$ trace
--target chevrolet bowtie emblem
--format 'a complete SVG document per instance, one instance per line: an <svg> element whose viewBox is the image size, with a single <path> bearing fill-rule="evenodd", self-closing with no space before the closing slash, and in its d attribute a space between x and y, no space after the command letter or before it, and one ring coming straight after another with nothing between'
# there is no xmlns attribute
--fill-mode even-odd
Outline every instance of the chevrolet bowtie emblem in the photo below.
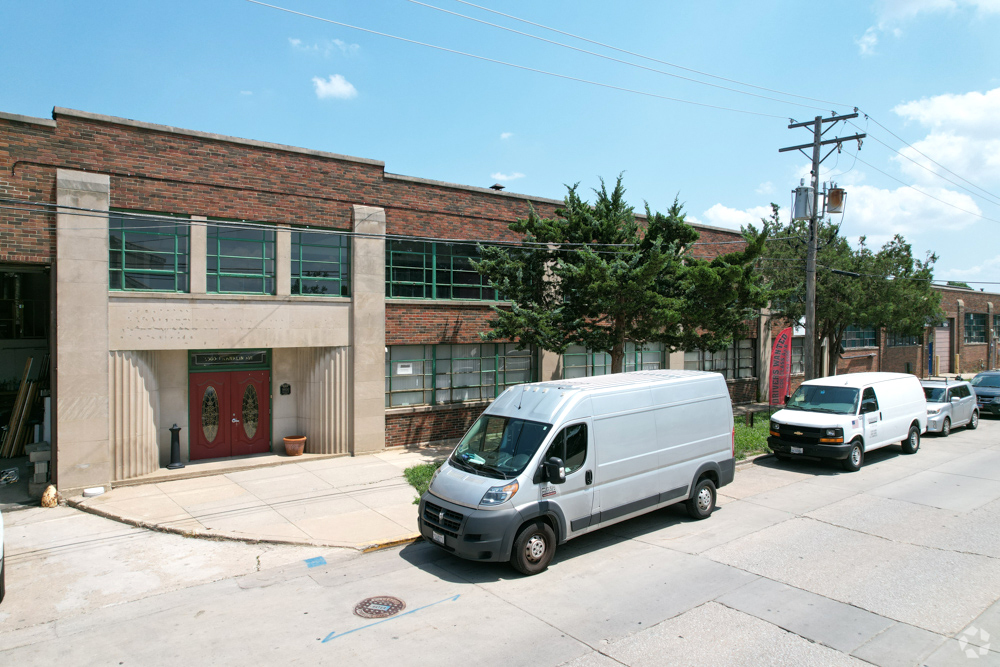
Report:
<svg viewBox="0 0 1000 667"><path fill-rule="evenodd" d="M804 432L796 431L792 433L797 436L802 436Z"/></svg>
<svg viewBox="0 0 1000 667"><path fill-rule="evenodd" d="M438 515L439 523L443 523L443 519L445 514L445 510L441 510Z"/></svg>

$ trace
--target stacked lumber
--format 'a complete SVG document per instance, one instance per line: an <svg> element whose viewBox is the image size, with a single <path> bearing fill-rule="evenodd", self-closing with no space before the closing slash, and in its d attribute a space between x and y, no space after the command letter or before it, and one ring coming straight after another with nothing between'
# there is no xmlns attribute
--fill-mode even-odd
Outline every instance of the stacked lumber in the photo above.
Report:
<svg viewBox="0 0 1000 667"><path fill-rule="evenodd" d="M47 354L43 359L40 371L36 376L36 380L31 380L32 371L35 365L34 359L29 357L26 362L22 378L8 424L4 432L3 439L0 443L0 458L8 458L24 455L24 447L29 436L28 424L39 390L39 382L44 376L48 359Z"/></svg>

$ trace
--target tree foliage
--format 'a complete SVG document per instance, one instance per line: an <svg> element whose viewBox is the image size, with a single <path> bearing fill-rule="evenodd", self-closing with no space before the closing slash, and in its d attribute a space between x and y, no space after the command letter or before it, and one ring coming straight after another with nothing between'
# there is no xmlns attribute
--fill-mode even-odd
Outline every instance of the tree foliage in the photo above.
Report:
<svg viewBox="0 0 1000 667"><path fill-rule="evenodd" d="M819 222L816 285L816 362L819 369L821 340L828 337L831 368L835 364L846 329L850 326L885 328L894 333L906 336L920 336L927 325L940 321L943 316L939 295L932 289L931 282L936 255L929 252L923 260L913 257L911 245L898 233L876 252L868 246L866 237L860 237L855 248L828 219ZM805 316L805 262L808 221L795 221L782 225L779 219L779 208L772 203L772 217L764 222L771 235L766 261L762 262L771 293L773 315L790 322L799 322ZM853 276L835 271L857 274Z"/></svg>
<svg viewBox="0 0 1000 667"><path fill-rule="evenodd" d="M512 223L509 229L523 236L524 245L516 247L483 246L477 268L511 305L495 307L490 331L481 334L484 340L517 339L522 346L533 345L562 354L573 343L611 354L612 372L622 372L626 343L662 342L668 350L701 348L714 351L728 346L734 336L767 300L753 265L764 247L766 231L751 227L745 232L746 248L707 261L691 256L691 247L700 234L686 222L682 206L676 199L666 213L652 213L647 204L645 226L641 225L626 200L621 175L610 192L602 181L593 206L580 197L577 185L571 186L555 218L541 218L532 207L527 218Z"/></svg>

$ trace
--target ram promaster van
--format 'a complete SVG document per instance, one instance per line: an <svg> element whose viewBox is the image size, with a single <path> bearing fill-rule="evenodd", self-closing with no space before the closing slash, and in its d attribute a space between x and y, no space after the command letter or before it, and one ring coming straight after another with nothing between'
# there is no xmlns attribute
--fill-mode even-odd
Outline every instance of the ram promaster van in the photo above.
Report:
<svg viewBox="0 0 1000 667"><path fill-rule="evenodd" d="M913 454L918 450L921 436L927 429L927 406L923 390L917 378L912 375L895 373L866 372L816 379L802 383L788 399L784 408L771 416L769 446L780 460L800 456L841 460L844 468L850 472L860 469L866 452L899 442L904 453Z"/></svg>
<svg viewBox="0 0 1000 667"><path fill-rule="evenodd" d="M722 374L694 371L658 370L519 385L506 390L482 413L435 475L419 504L419 530L426 540L460 557L484 561L508 561L525 575L544 571L555 553L556 545L594 530L685 500L689 514L698 520L708 517L715 507L716 489L731 482L734 476L733 421L730 396Z"/></svg>

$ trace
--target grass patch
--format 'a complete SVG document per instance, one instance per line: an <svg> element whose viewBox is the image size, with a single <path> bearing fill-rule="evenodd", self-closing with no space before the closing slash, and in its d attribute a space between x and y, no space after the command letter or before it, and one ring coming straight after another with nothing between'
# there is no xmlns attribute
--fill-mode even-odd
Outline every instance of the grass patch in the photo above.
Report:
<svg viewBox="0 0 1000 667"><path fill-rule="evenodd" d="M769 417L767 412L762 412L754 415L754 427L746 426L745 416L741 415L735 418L735 443L736 459L741 460L754 455L768 452L767 439L769 432Z"/></svg>
<svg viewBox="0 0 1000 667"><path fill-rule="evenodd" d="M406 481L416 489L418 495L412 504L419 504L419 499L428 488L434 472L442 465L443 461L440 462L421 464L409 467L404 470Z"/></svg>

